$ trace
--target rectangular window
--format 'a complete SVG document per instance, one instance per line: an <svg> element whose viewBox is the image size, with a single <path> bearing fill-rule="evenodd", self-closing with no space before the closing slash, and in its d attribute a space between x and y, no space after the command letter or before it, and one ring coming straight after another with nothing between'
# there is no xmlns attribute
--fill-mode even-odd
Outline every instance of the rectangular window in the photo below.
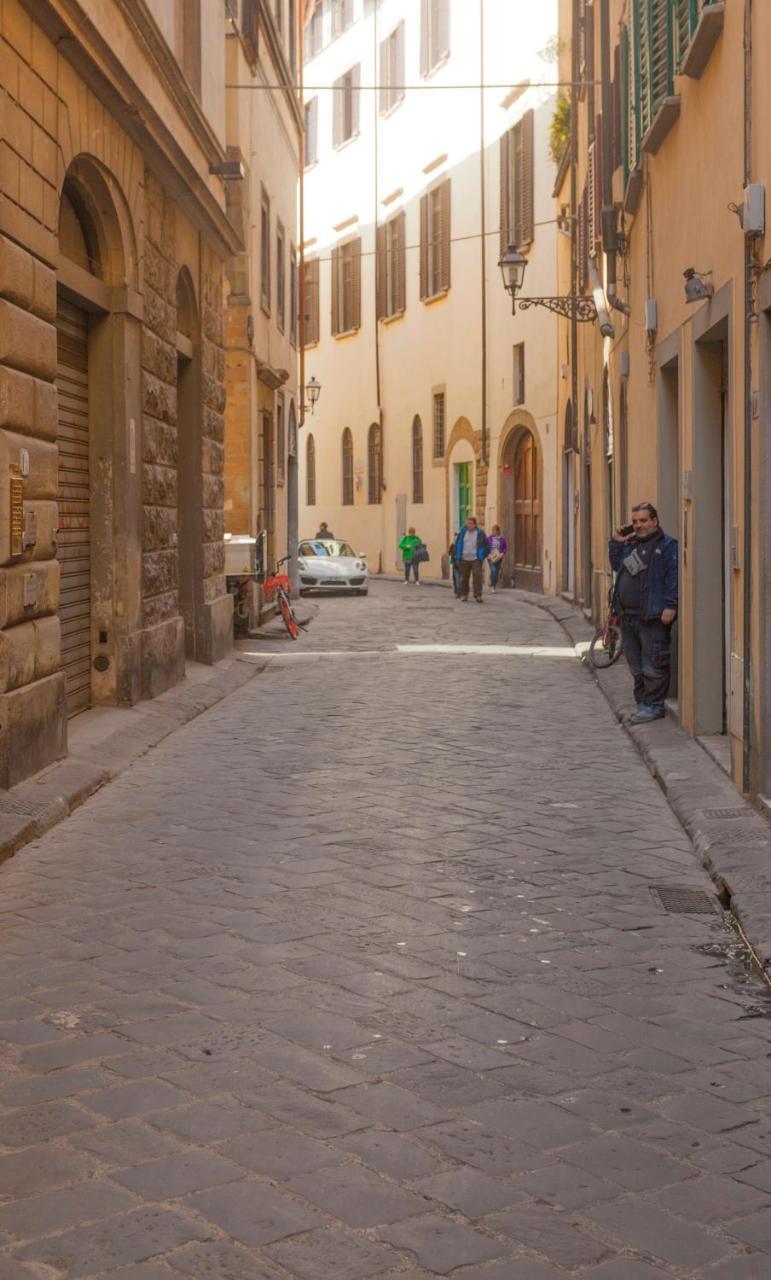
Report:
<svg viewBox="0 0 771 1280"><path fill-rule="evenodd" d="M309 60L321 52L323 47L323 35L326 0L317 0L306 29L305 50L305 61Z"/></svg>
<svg viewBox="0 0 771 1280"><path fill-rule="evenodd" d="M332 250L332 332L336 337L359 329L361 325L361 237Z"/></svg>
<svg viewBox="0 0 771 1280"><path fill-rule="evenodd" d="M340 35L352 25L353 21L353 0L332 0L332 37L333 39Z"/></svg>
<svg viewBox="0 0 771 1280"><path fill-rule="evenodd" d="M421 216L420 253L420 283L422 300L429 300L449 290L450 286L450 241L451 203L451 184L449 179L422 197L419 211Z"/></svg>
<svg viewBox="0 0 771 1280"><path fill-rule="evenodd" d="M377 229L377 314L379 319L401 314L406 309L406 213L403 210Z"/></svg>
<svg viewBox="0 0 771 1280"><path fill-rule="evenodd" d="M530 109L516 125L500 138L500 215L501 247L504 251L510 243L520 250L530 245L534 238L534 112Z"/></svg>
<svg viewBox="0 0 771 1280"><path fill-rule="evenodd" d="M421 19L421 76L426 77L442 62L450 56L450 0L422 0Z"/></svg>
<svg viewBox="0 0 771 1280"><path fill-rule="evenodd" d="M298 267L297 252L294 245L290 245L290 299L289 303L290 313L290 342L293 347L297 348L299 303L298 294Z"/></svg>
<svg viewBox="0 0 771 1280"><path fill-rule="evenodd" d="M445 452L445 392L439 392L433 394L433 454L434 460L440 460L444 458Z"/></svg>
<svg viewBox="0 0 771 1280"><path fill-rule="evenodd" d="M304 340L305 347L318 343L320 339L320 307L319 303L320 285L320 263L318 258L304 261L303 278Z"/></svg>
<svg viewBox="0 0 771 1280"><path fill-rule="evenodd" d="M279 330L283 333L285 329L286 287L286 247L284 226L277 221L276 238L276 320Z"/></svg>
<svg viewBox="0 0 771 1280"><path fill-rule="evenodd" d="M276 466L276 483L280 486L285 483L286 446L285 423L285 402L283 393L278 393L276 399L276 446L275 450Z"/></svg>
<svg viewBox="0 0 771 1280"><path fill-rule="evenodd" d="M289 0L288 11L289 62L293 81L296 77L297 61L297 15L296 0Z"/></svg>
<svg viewBox="0 0 771 1280"><path fill-rule="evenodd" d="M403 20L380 45L380 73L379 110L382 115L393 109L405 96L404 86L405 68L405 45L404 40L405 24Z"/></svg>
<svg viewBox="0 0 771 1280"><path fill-rule="evenodd" d="M518 343L513 346L513 397L512 402L513 406L519 406L525 404L525 374L524 343Z"/></svg>
<svg viewBox="0 0 771 1280"><path fill-rule="evenodd" d="M269 316L271 301L271 246L270 223L270 200L264 188L262 188L261 197L261 307Z"/></svg>
<svg viewBox="0 0 771 1280"><path fill-rule="evenodd" d="M318 160L318 97L314 97L305 103L304 108L304 158L305 168L316 164Z"/></svg>
<svg viewBox="0 0 771 1280"><path fill-rule="evenodd" d="M342 146L359 133L360 64L357 64L334 82L333 91L334 108L333 129L333 143L335 147Z"/></svg>
<svg viewBox="0 0 771 1280"><path fill-rule="evenodd" d="M283 0L275 0L274 9L275 24L278 34L283 35Z"/></svg>

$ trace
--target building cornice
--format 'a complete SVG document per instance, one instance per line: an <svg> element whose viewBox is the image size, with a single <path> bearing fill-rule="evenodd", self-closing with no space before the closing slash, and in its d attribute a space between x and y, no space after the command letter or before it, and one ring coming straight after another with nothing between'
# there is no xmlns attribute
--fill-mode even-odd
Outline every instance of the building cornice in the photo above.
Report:
<svg viewBox="0 0 771 1280"><path fill-rule="evenodd" d="M228 256L242 248L240 238L222 205L174 132L175 118L168 120L144 94L113 49L76 0L20 0L34 21L48 34L63 57L80 73L90 88L141 150L146 160L194 224L211 238L221 256ZM116 0L116 6L200 149L202 163L208 167L225 159L225 149L219 142L143 0Z"/></svg>

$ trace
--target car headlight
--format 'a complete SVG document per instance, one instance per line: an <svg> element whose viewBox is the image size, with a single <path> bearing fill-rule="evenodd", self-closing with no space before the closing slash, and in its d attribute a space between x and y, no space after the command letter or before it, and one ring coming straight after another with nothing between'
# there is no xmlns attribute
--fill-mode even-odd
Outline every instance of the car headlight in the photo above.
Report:
<svg viewBox="0 0 771 1280"><path fill-rule="evenodd" d="M357 571L363 571L366 569L366 565L364 563L357 561L355 567Z"/></svg>
<svg viewBox="0 0 771 1280"><path fill-rule="evenodd" d="M306 572L308 567L305 559L299 558L298 561L298 567L301 572Z"/></svg>

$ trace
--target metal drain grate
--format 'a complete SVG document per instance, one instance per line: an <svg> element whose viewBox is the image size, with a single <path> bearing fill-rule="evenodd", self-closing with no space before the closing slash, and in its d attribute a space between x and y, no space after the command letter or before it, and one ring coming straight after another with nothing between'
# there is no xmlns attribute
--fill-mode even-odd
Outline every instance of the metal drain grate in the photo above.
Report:
<svg viewBox="0 0 771 1280"><path fill-rule="evenodd" d="M717 900L705 892L681 886L649 886L654 897L667 912L685 914L713 914L720 908Z"/></svg>
<svg viewBox="0 0 771 1280"><path fill-rule="evenodd" d="M702 811L703 818L708 820L723 819L740 819L748 817L746 808L732 808L724 808L706 809Z"/></svg>

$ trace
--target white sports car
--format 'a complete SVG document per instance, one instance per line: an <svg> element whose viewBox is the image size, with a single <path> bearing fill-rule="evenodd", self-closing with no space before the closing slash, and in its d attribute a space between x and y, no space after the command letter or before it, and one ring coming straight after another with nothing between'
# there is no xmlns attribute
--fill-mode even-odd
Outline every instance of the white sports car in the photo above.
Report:
<svg viewBox="0 0 771 1280"><path fill-rule="evenodd" d="M351 591L360 595L368 595L368 569L364 557L356 554L348 543L335 540L320 540L314 539L301 542L298 549L298 561L301 595L316 590L336 590Z"/></svg>

